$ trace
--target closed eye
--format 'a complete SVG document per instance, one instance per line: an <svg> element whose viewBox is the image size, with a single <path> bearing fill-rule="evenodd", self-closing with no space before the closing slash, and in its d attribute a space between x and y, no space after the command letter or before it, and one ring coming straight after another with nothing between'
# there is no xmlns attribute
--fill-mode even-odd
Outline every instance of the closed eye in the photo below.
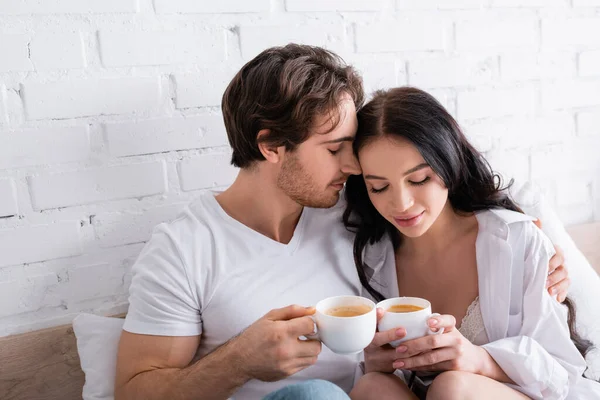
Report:
<svg viewBox="0 0 600 400"><path fill-rule="evenodd" d="M429 176L424 179L420 181L415 182L413 181L408 181L413 185L419 186L424 184L430 180L430 178Z"/></svg>
<svg viewBox="0 0 600 400"><path fill-rule="evenodd" d="M378 189L374 188L372 188L370 189L371 193L375 193L374 194L383 192L384 191L389 187L387 185L383 187Z"/></svg>

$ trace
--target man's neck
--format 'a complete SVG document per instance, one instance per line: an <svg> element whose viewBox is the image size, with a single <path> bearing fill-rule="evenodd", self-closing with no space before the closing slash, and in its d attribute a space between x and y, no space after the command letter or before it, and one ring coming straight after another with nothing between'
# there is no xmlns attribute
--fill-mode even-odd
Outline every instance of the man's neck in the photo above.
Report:
<svg viewBox="0 0 600 400"><path fill-rule="evenodd" d="M242 169L233 184L222 193L216 196L217 201L226 213L236 220L261 234L279 242L287 244L291 240L300 217L304 208L291 199L276 187L274 178L265 171Z"/></svg>

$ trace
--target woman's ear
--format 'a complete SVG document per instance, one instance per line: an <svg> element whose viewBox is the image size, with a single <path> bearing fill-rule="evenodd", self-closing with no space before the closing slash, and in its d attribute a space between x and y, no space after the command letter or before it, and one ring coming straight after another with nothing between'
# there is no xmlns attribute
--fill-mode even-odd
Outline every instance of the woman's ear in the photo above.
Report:
<svg viewBox="0 0 600 400"><path fill-rule="evenodd" d="M263 129L258 132L257 139L258 147L265 160L271 163L275 164L279 163L282 159L283 152L284 150L284 146L275 146L271 144L266 139L270 133L270 130L266 129Z"/></svg>

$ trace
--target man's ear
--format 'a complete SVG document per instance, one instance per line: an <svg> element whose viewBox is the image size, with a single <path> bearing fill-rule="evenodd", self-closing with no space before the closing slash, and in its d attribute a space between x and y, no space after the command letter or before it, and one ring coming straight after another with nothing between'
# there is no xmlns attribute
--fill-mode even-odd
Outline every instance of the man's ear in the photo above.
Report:
<svg viewBox="0 0 600 400"><path fill-rule="evenodd" d="M258 132L257 139L258 147L261 153L266 160L267 161L274 164L279 163L282 159L284 148L284 146L280 146L278 147L271 144L265 139L270 134L270 130L266 129L263 129Z"/></svg>

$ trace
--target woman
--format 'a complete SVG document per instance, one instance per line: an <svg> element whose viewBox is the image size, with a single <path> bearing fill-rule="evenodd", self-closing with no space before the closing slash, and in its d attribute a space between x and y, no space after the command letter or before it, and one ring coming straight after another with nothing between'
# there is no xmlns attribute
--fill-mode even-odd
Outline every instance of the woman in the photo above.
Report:
<svg viewBox="0 0 600 400"><path fill-rule="evenodd" d="M481 398L483 392L486 399L567 398L600 398L600 384L582 377L586 367L584 356L592 344L576 335L574 307L568 298L565 307L552 299L545 289L549 260L554 250L550 242L518 208L508 195L482 156L471 146L450 114L429 94L415 88L398 88L379 92L359 113L359 127L354 147L364 175L349 178L346 186L347 208L343 222L356 233L354 252L358 271L364 287L376 300L400 295L426 298L431 302L433 310L443 315L429 320L431 329L445 328L444 334L407 341L396 349L381 345L403 336L403 331L378 333L374 342L365 352L365 374L350 395L355 399L372 398L415 399ZM374 257L394 257L396 268L375 269L371 266L390 264L370 261ZM412 390L396 375L384 373L404 369Z"/></svg>

